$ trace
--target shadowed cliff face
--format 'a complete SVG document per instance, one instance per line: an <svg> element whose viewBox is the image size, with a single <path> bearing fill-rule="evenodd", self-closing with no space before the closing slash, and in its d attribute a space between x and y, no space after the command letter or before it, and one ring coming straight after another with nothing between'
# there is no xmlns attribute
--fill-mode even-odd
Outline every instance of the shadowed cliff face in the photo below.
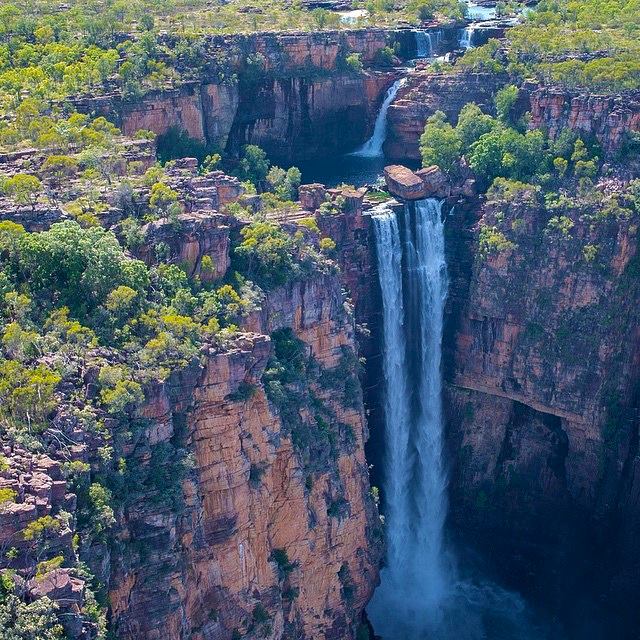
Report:
<svg viewBox="0 0 640 640"><path fill-rule="evenodd" d="M583 602L591 598L619 610L628 621L637 584L639 554L633 542L638 533L637 464L640 334L638 330L638 233L635 219L609 217L594 222L583 208L563 212L574 223L567 235L551 228L543 208L527 201L456 208L450 219L448 242L452 279L445 347L446 407L451 468L451 526L476 548L480 548L511 583L561 611L571 628L578 632L577 618L592 620L595 616ZM481 224L497 225L517 243L513 249L482 256L471 226L478 217ZM597 258L585 259L584 246L598 247Z"/></svg>

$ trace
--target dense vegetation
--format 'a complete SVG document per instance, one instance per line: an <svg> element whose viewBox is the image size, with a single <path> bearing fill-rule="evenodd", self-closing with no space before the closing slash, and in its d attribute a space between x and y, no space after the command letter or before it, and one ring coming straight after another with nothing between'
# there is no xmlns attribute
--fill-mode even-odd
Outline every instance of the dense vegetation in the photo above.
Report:
<svg viewBox="0 0 640 640"><path fill-rule="evenodd" d="M527 130L525 121L513 122L512 112L519 92L515 86L509 84L496 94L496 118L486 114L474 103L469 103L461 110L456 127L448 123L442 112L436 112L427 122L421 141L422 158L425 165L435 164L451 175L459 175L463 169L461 162L462 158L478 179L484 190L498 179L532 183L549 187L558 182L571 178L585 185L595 178L599 170L597 145L593 143L589 146L572 131L567 130L554 140L548 139L541 130Z"/></svg>
<svg viewBox="0 0 640 640"><path fill-rule="evenodd" d="M206 36L262 30L321 29L353 27L352 23L341 21L339 14L322 9L309 11L300 3L254 1L244 2L241 8L235 3L212 4L203 0L185 0L170 3L165 0L107 1L71 1L61 12L59 3L48 0L31 0L18 3L4 3L0 8L0 114L15 110L24 127L33 129L32 119L49 113L53 102L54 111L68 117L72 112L60 102L69 97L119 91L131 99L149 90L166 87L185 80L198 78L206 68L210 78L216 72L220 81L233 83L237 80L227 61L240 52L226 42L213 47ZM414 21L437 18L462 18L465 6L458 0L413 0L404 6L382 0L367 2L363 24L392 24L402 19ZM0 123L0 147L15 142L15 134L4 132L8 122ZM33 140L41 135L43 126L39 126L26 137ZM247 60L247 67L259 65L260 59Z"/></svg>
<svg viewBox="0 0 640 640"><path fill-rule="evenodd" d="M516 79L521 80L535 77L546 82L573 88L585 88L609 92L632 90L640 88L640 8L635 0L625 0L606 2L602 0L542 0L533 11L527 12L524 22L508 31L504 45L494 40L481 47L468 51L461 62L462 66L476 70L497 71L506 70Z"/></svg>

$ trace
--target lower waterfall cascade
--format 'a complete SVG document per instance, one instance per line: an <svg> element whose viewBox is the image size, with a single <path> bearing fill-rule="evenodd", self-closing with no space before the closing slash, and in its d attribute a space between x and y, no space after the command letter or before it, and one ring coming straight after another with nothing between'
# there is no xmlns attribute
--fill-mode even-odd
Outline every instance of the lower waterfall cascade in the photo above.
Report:
<svg viewBox="0 0 640 640"><path fill-rule="evenodd" d="M534 625L524 602L517 594L507 591L466 567L460 567L445 540L447 480L443 458L443 431L441 360L444 310L448 286L444 234L443 203L433 198L394 206L383 202L372 210L379 279L382 297L384 410L385 418L384 509L387 550L380 583L368 607L367 613L377 635L384 640L535 640L545 637L539 624Z"/></svg>
<svg viewBox="0 0 640 640"><path fill-rule="evenodd" d="M383 304L386 437L385 492L386 497L387 565L382 572L382 582L370 606L370 615L375 628L386 638L388 633L400 631L397 620L389 619L390 610L402 615L402 638L418 638L437 617L448 588L447 578L452 572L447 568L442 539L446 512L445 495L446 482L442 462L442 422L440 364L443 310L447 292L447 282L441 202L430 199L406 205L400 224L393 211L382 206L374 219L378 265ZM409 349L410 339L414 341L414 348ZM386 629L389 622L394 625L394 629Z"/></svg>

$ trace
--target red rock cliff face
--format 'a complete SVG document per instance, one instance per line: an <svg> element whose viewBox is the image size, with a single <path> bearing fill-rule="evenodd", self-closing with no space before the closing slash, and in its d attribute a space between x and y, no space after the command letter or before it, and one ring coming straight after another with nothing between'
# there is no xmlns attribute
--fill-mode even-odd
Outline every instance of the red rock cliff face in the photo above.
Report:
<svg viewBox="0 0 640 640"><path fill-rule="evenodd" d="M567 128L584 135L595 137L602 147L605 154L612 154L621 148L629 131L640 131L640 95L636 94L610 96L604 95L581 94L551 88L541 87L533 91L530 96L531 128L545 128L554 139L562 130Z"/></svg>
<svg viewBox="0 0 640 640"><path fill-rule="evenodd" d="M210 351L203 369L183 373L157 389L143 413L150 423L132 454L131 464L148 462L148 444L162 445L182 430L185 446L193 455L193 471L183 485L184 509L159 508L148 494L125 511L120 535L128 550L114 566L110 589L113 623L121 639L231 638L235 631L248 638L351 638L377 580L378 545L375 541L379 525L370 494L363 444L367 436L359 390L353 402L347 403L334 391L310 382L314 404L303 401L298 414L313 442L321 425L317 405L339 426L340 436L330 455L320 450L311 460L302 456L281 411L268 401L262 379L272 348L266 333L289 326L303 342L317 368L330 372L340 367L345 351L354 350L353 326L345 312L339 283L335 276L320 276L273 291L248 326L259 333L246 334L221 351Z"/></svg>
<svg viewBox="0 0 640 640"><path fill-rule="evenodd" d="M322 152L335 152L354 147L366 139L385 91L397 75L392 72L353 72L346 67L345 58L351 53L358 53L365 65L372 64L379 50L393 42L397 35L394 31L371 29L320 33L258 34L247 36L212 37L204 44L211 61L206 74L196 82L188 82L176 89L153 92L138 100L126 101L116 97L77 100L79 110L100 112L118 124L127 136L146 128L160 135L173 126L186 131L190 137L234 151L243 144L251 143L263 146L275 161L298 161L316 157ZM247 60L260 60L258 69L249 68ZM238 80L222 82L218 79L232 76Z"/></svg>
<svg viewBox="0 0 640 640"><path fill-rule="evenodd" d="M638 534L640 503L637 498L638 456L637 394L639 389L640 337L637 305L638 221L627 217L590 219L585 208L562 212L571 220L566 234L554 227L542 208L523 199L519 202L484 205L480 224L500 229L515 245L495 253L479 251L476 239L470 241L474 258L469 282L465 282L458 267L453 267L448 335L447 388L448 435L453 463L451 486L452 521L483 547L508 576L522 580L541 597L560 603L568 592L585 590L585 575L591 575L588 584L626 604L636 586L640 556L631 540ZM462 228L450 228L450 251L460 252ZM464 210L458 209L457 218L461 222Z"/></svg>
<svg viewBox="0 0 640 640"><path fill-rule="evenodd" d="M389 158L401 160L420 160L419 141L428 117L438 110L443 111L451 122L456 122L459 112L466 103L474 102L490 113L493 108L493 97L502 84L506 83L506 78L499 75L486 73L471 73L447 74L418 70L408 75L406 86L400 92L388 110L388 136L385 145L385 152Z"/></svg>

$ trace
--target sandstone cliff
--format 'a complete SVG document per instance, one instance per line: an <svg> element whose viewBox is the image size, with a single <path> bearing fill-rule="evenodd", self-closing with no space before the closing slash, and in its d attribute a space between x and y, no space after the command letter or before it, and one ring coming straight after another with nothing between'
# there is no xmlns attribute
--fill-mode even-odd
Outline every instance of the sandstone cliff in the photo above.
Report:
<svg viewBox="0 0 640 640"><path fill-rule="evenodd" d="M335 265L325 260L323 268L309 271L285 285L263 292L255 290L248 309L238 320L240 331L207 344L189 365L172 371L164 382L147 381L141 407L115 416L87 405L99 392L98 376L105 362L117 365L125 355L104 347L69 357L51 418L42 437L47 453L35 454L8 440L0 449L0 488L12 494L0 507L0 567L15 570L19 596L30 599L48 596L57 606L68 636L80 640L94 639L106 623L95 608L95 598L108 603L109 627L119 639L324 638L338 640L354 637L377 579L381 550L381 526L370 490L364 447L368 434L365 420L353 312L343 291L342 275ZM232 245L245 221L216 211L220 205L243 198L240 182L217 171L199 177L195 160L182 159L166 169L164 179L180 196L181 212L171 220L162 217L139 228L142 240L131 252L151 265L159 262L158 246L163 246L164 259L180 264L188 275L221 283L229 270ZM326 222L329 229L338 221L344 251L357 251L356 232L345 220L356 220L362 237L362 193L353 193L344 214ZM115 204L103 213L102 221L120 233L124 211ZM145 207L149 187L140 186L127 206ZM90 481L103 483L97 506L91 495ZM23 219L15 209L7 219ZM78 564L85 561L95 579Z"/></svg>
<svg viewBox="0 0 640 640"><path fill-rule="evenodd" d="M353 148L366 139L373 125L377 111L386 90L398 75L392 71L355 71L346 64L346 56L355 52L367 69L374 63L379 50L398 41L413 40L411 32L375 29L333 32L279 34L273 33L209 38L204 45L204 54L208 62L198 80L154 92L138 99L126 100L117 95L95 98L87 97L75 101L79 110L103 114L118 125L127 136L145 128L161 135L173 127L184 130L190 137L235 153L242 144L257 144L265 148L274 161L290 163Z"/></svg>
<svg viewBox="0 0 640 640"><path fill-rule="evenodd" d="M419 141L428 117L438 110L442 111L453 124L457 121L458 114L464 105L473 101L489 113L493 110L493 98L496 92L507 80L505 75L486 73L437 73L427 70L418 70L408 75L407 82L391 105L388 112L388 136L385 145L385 152L389 158L406 161L420 160Z"/></svg>
<svg viewBox="0 0 640 640"><path fill-rule="evenodd" d="M448 238L452 281L445 346L446 396L449 447L452 463L451 490L451 517L453 524L483 548L512 583L536 593L537 597L562 608L569 594L610 594L609 605L619 605L628 614L637 584L638 552L631 540L637 537L640 509L637 499L638 431L637 411L640 347L637 301L638 237L637 213L617 207L620 186L615 182L601 187L597 201L576 203L554 213L546 210L531 193L510 202L489 202L481 208L459 206L451 221ZM484 227L502 233L509 241L497 251L478 241L477 230Z"/></svg>
<svg viewBox="0 0 640 640"><path fill-rule="evenodd" d="M624 146L629 132L640 132L640 95L636 93L617 95L601 95L575 92L547 87L535 87L530 96L531 128L542 128L548 131L550 136L554 138L564 129L569 129L577 132L583 136L595 138L601 146L604 153L610 155L618 151Z"/></svg>
<svg viewBox="0 0 640 640"><path fill-rule="evenodd" d="M376 582L379 553L377 516L368 491L368 476L363 447L366 431L356 377L355 397L348 403L323 383L320 377L298 391L305 396L298 406L275 406L266 393L262 375L273 353L268 337L253 333L240 337L222 351L211 350L204 368L176 376L153 395L142 413L150 422L131 454L139 465L153 455L152 448L174 441L180 428L186 449L193 454L193 470L183 485L184 511L157 508L147 493L123 512L121 537L130 549L144 548L139 554L113 562L110 595L114 625L121 638L231 638L235 631L245 637L294 638L351 638ZM325 377L344 366L343 358L354 349L353 334L335 277L325 277L295 284L269 295L261 311L249 321L252 329L267 333L290 327L302 341L305 354ZM292 429L288 413L293 411L301 423Z"/></svg>

